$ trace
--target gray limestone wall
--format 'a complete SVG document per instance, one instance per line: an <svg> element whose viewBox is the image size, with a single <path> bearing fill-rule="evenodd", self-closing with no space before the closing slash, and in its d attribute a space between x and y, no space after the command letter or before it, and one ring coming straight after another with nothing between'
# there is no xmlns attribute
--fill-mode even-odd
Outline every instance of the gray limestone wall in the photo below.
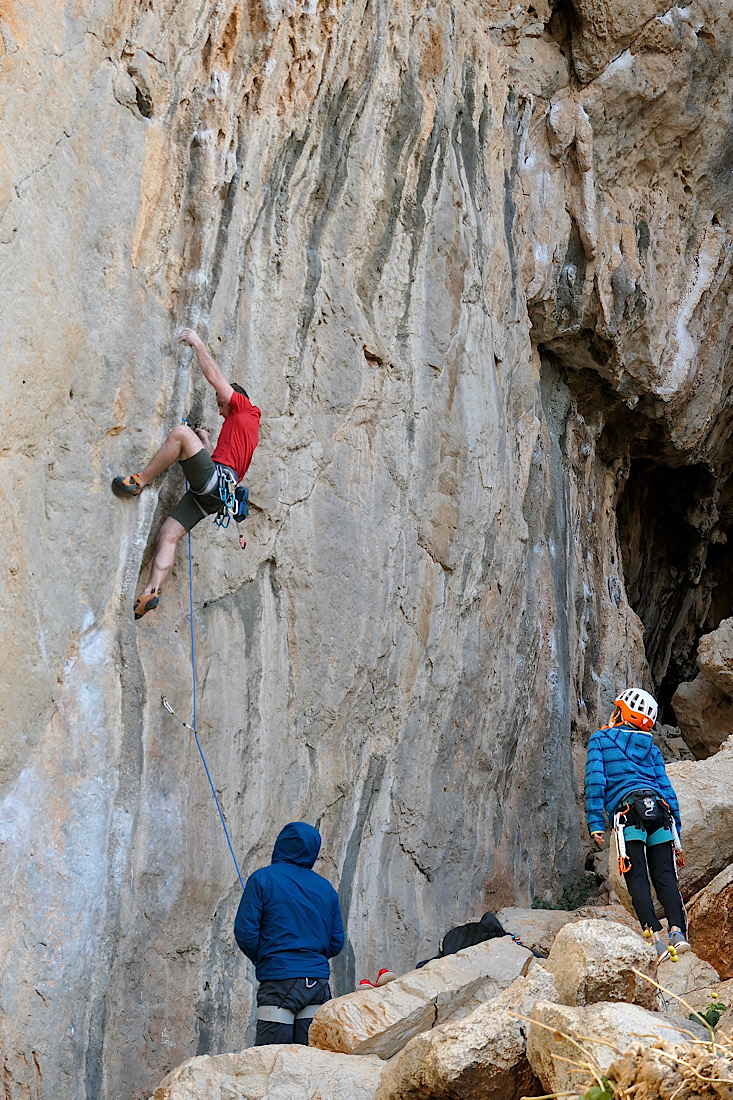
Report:
<svg viewBox="0 0 733 1100"><path fill-rule="evenodd" d="M135 626L131 608L160 523L184 486L176 469L133 501L117 501L108 488L114 474L139 469L183 414L215 430L214 396L174 337L184 324L196 326L229 377L243 383L263 414L261 438L248 478L252 504L244 553L233 533L202 522L191 538L198 730L244 876L268 860L276 833L291 818L316 823L325 840L318 869L338 886L349 940L333 971L338 992L385 964L400 971L434 951L447 927L503 905L555 900L582 874L588 847L580 810L585 739L629 680L652 686L641 621L626 598L623 552L634 518L616 519L632 461L709 466L719 493L726 482L730 384L730 193L728 189L731 7L694 4L636 23L590 76L588 26L574 68L572 26L547 3L384 4L379 0L140 5L101 0L90 8L15 5L0 15L0 91L7 162L0 170L2 470L3 752L0 767L0 867L5 888L0 927L4 1095L83 1100L147 1096L166 1071L193 1054L238 1049L252 1036L253 975L230 934L241 890L192 735L161 708L161 692L188 722L192 715L188 555L184 541L158 609Z"/></svg>

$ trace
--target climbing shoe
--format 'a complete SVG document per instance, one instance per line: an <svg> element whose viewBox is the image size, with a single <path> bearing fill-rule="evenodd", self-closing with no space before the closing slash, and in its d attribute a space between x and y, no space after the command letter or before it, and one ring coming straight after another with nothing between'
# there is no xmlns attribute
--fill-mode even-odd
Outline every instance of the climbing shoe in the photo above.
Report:
<svg viewBox="0 0 733 1100"><path fill-rule="evenodd" d="M363 978L359 983L358 988L375 988L375 983L370 981L369 979Z"/></svg>
<svg viewBox="0 0 733 1100"><path fill-rule="evenodd" d="M112 482L112 489L115 494L121 497L132 496L137 496L141 492L143 487L140 483L138 474L134 474L127 477L116 476Z"/></svg>
<svg viewBox="0 0 733 1100"><path fill-rule="evenodd" d="M140 619L148 612L156 608L159 603L159 593L156 589L151 592L142 594L135 602L134 607L134 616L136 620Z"/></svg>
<svg viewBox="0 0 733 1100"><path fill-rule="evenodd" d="M677 954L684 953L690 950L690 944L685 938L681 931L674 930L670 934L669 938L670 952L673 947Z"/></svg>
<svg viewBox="0 0 733 1100"><path fill-rule="evenodd" d="M397 975L390 971L389 969L384 968L379 971L376 979L375 986L380 987L396 979Z"/></svg>

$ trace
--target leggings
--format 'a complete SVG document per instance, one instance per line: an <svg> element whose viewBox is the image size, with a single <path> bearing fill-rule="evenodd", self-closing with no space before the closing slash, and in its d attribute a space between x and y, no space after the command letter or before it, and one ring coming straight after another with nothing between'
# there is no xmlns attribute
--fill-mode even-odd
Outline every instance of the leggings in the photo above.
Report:
<svg viewBox="0 0 733 1100"><path fill-rule="evenodd" d="M641 840L626 841L627 854L631 862L631 869L624 876L636 914L643 929L649 927L654 932L660 931L662 926L656 916L652 899L649 878L653 884L656 895L664 910L669 927L676 926L685 931L686 925L684 910L675 872L673 846L671 841L649 846Z"/></svg>

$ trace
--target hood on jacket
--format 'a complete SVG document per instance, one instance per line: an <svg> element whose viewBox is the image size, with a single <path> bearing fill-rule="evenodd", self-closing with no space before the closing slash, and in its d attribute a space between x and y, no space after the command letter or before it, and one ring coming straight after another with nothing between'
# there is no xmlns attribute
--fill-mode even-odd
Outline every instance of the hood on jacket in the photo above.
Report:
<svg viewBox="0 0 733 1100"><path fill-rule="evenodd" d="M628 724L622 724L616 727L612 727L606 730L619 749L624 755L635 763L642 764L650 754L653 748L653 740L651 732L644 732Z"/></svg>
<svg viewBox="0 0 733 1100"><path fill-rule="evenodd" d="M311 868L317 859L321 844L321 837L319 832L312 826L302 822L293 822L288 824L282 829L275 842L271 863L287 862Z"/></svg>
<svg viewBox="0 0 733 1100"><path fill-rule="evenodd" d="M500 922L493 912L489 911L484 913L479 922L479 926L482 932L491 938L503 936L507 934Z"/></svg>

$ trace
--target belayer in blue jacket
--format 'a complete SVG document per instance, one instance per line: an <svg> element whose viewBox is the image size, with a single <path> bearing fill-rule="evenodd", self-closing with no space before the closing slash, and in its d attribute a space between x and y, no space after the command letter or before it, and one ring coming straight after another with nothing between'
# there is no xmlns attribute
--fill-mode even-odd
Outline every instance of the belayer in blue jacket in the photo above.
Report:
<svg viewBox="0 0 733 1100"><path fill-rule="evenodd" d="M257 997L258 1012L256 1045L293 1042L307 1045L310 1022L318 1007L330 999L330 959L343 950L344 934L337 893L327 880L312 870L321 846L321 836L315 828L302 822L292 822L283 828L276 840L270 866L257 870L248 878L235 920L234 931L237 945L255 965L259 985Z"/></svg>
<svg viewBox="0 0 733 1100"><path fill-rule="evenodd" d="M608 725L591 735L588 747L585 784L586 815L589 831L598 844L604 844L605 814L616 829L619 852L619 869L623 874L637 916L646 935L651 935L659 960L690 948L686 938L686 919L676 875L674 846L682 829L678 801L668 777L660 751L653 743L651 731L657 718L657 703L648 692L632 687L618 696ZM650 878L668 921L669 947L662 940L661 924L657 918L651 896Z"/></svg>

